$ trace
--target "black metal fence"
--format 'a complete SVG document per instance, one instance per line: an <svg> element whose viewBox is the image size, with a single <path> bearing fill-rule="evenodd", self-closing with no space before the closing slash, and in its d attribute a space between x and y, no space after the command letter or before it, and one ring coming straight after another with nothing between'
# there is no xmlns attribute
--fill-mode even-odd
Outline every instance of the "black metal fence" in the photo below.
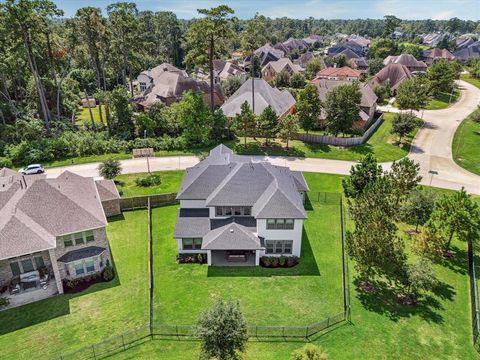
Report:
<svg viewBox="0 0 480 360"><path fill-rule="evenodd" d="M146 325L95 344L84 347L76 351L60 356L55 360L78 360L101 359L112 355L118 352L124 351L143 342L148 341L155 337L166 337L189 338L196 339L194 325L158 324ZM346 320L348 315L342 311L319 322L305 326L260 326L250 325L247 329L249 338L254 339L270 338L297 339L301 338L307 339L325 330Z"/></svg>
<svg viewBox="0 0 480 360"><path fill-rule="evenodd" d="M468 259L470 282L471 305L472 317L472 323L473 343L476 350L480 353L480 321L479 300L478 296L477 275L478 270L475 255L475 248L470 241L468 247Z"/></svg>

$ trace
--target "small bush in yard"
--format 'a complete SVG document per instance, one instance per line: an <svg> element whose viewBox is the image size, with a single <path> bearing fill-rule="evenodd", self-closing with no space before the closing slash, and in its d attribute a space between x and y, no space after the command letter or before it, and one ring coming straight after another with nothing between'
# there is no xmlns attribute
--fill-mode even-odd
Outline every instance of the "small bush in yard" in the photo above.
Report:
<svg viewBox="0 0 480 360"><path fill-rule="evenodd" d="M105 281L109 281L113 279L114 277L114 271L112 266L110 265L106 265L106 266L103 273L103 278Z"/></svg>
<svg viewBox="0 0 480 360"><path fill-rule="evenodd" d="M272 257L271 260L271 266L273 267L277 267L279 263L279 261L278 257Z"/></svg>
<svg viewBox="0 0 480 360"><path fill-rule="evenodd" d="M284 256L280 256L279 259L279 264L281 267L285 266L286 262L286 257Z"/></svg>
<svg viewBox="0 0 480 360"><path fill-rule="evenodd" d="M100 175L106 179L112 179L121 174L122 169L119 161L114 159L110 158L101 163L98 168Z"/></svg>
<svg viewBox="0 0 480 360"><path fill-rule="evenodd" d="M263 257L262 256L261 261L262 266L267 267L269 267L271 263L270 258L268 257Z"/></svg>
<svg viewBox="0 0 480 360"><path fill-rule="evenodd" d="M144 187L148 187L158 185L162 184L161 183L161 179L160 175L158 175L150 174L145 177L137 178L135 181L138 186Z"/></svg>
<svg viewBox="0 0 480 360"><path fill-rule="evenodd" d="M328 356L324 350L320 347L316 345L309 343L310 344L306 344L303 348L299 349L293 351L291 355L291 360L327 360Z"/></svg>

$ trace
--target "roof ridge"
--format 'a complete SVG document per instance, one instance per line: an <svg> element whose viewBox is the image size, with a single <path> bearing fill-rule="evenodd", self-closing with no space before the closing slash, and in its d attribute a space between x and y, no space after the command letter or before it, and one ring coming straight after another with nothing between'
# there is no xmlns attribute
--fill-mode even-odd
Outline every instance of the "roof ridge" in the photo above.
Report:
<svg viewBox="0 0 480 360"><path fill-rule="evenodd" d="M243 165L245 163L235 162L234 161L235 166L234 167L230 172L210 194L207 198L206 201L206 206L218 193L239 170Z"/></svg>

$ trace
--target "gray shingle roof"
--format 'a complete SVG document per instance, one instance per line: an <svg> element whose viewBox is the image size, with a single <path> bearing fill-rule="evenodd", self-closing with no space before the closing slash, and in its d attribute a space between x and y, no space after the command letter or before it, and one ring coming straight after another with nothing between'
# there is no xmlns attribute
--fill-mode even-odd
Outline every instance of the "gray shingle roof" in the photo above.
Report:
<svg viewBox="0 0 480 360"><path fill-rule="evenodd" d="M92 246L91 246L79 249L70 251L61 256L58 260L59 261L64 263L68 263L79 260L89 258L95 256L97 256L104 252L106 249L102 247Z"/></svg>
<svg viewBox="0 0 480 360"><path fill-rule="evenodd" d="M25 177L27 186L20 175L14 176L14 172L10 171L0 170L0 259L22 255L56 247L55 237L84 230L104 227L107 223L95 182L92 178L85 178L69 172L65 172L56 179L46 179L42 177Z"/></svg>
<svg viewBox="0 0 480 360"><path fill-rule="evenodd" d="M113 180L96 180L95 182L101 201L106 201L120 199L120 195Z"/></svg>
<svg viewBox="0 0 480 360"><path fill-rule="evenodd" d="M236 223L231 223L211 231L203 238L202 249L205 250L259 250L263 248L260 243L260 239L247 228Z"/></svg>
<svg viewBox="0 0 480 360"><path fill-rule="evenodd" d="M284 114L294 106L296 102L294 98L288 90L281 91L276 88L271 87L264 79L255 79L254 91L255 101L255 114L260 115L266 107L271 106L278 116L282 116ZM242 85L221 107L224 113L228 117L235 117L236 115L241 113L241 105L246 101L251 107L252 99L252 81L248 80L242 84Z"/></svg>
<svg viewBox="0 0 480 360"><path fill-rule="evenodd" d="M252 206L252 215L256 217L260 213L275 217L306 218L306 214L303 207L302 198L299 191L305 191L306 184L298 174L294 174L286 167L274 166L267 162L253 162L251 157L236 155L229 149L222 145L212 150L209 156L194 167L187 169L176 199L205 199L207 206ZM269 203L270 209L264 209Z"/></svg>

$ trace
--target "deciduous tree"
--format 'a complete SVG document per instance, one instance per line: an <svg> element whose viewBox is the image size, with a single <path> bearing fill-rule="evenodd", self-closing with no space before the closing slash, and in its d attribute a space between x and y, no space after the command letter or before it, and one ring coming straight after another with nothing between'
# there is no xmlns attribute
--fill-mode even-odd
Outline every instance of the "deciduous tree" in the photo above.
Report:
<svg viewBox="0 0 480 360"><path fill-rule="evenodd" d="M429 88L428 84L423 77L420 76L408 79L401 83L397 90L396 100L400 109L410 109L411 111L416 110L424 109L427 105L429 100L428 93Z"/></svg>
<svg viewBox="0 0 480 360"><path fill-rule="evenodd" d="M359 114L361 98L362 97L358 83L354 82L355 83L340 85L332 89L327 93L325 105L326 119L326 129L336 136L340 133L346 133L351 131L354 122L359 119Z"/></svg>
<svg viewBox="0 0 480 360"><path fill-rule="evenodd" d="M244 352L246 343L248 339L247 329L247 325L242 313L238 302L226 302L219 300L213 304L211 308L202 313L199 317L195 331L201 342L201 352L202 358L214 358L221 360L237 359L240 352Z"/></svg>
<svg viewBox="0 0 480 360"><path fill-rule="evenodd" d="M304 89L299 92L298 100L296 105L297 107L297 112L299 119L300 126L308 133L309 131L313 129L318 122L321 110L321 102L319 96L318 91L315 85L311 84L307 84Z"/></svg>
<svg viewBox="0 0 480 360"><path fill-rule="evenodd" d="M412 190L409 194L404 205L402 206L401 211L401 219L407 223L415 225L415 229L418 233L418 226L426 223L429 219L433 210L434 205L435 197L434 193L428 191L416 190Z"/></svg>
<svg viewBox="0 0 480 360"><path fill-rule="evenodd" d="M299 130L299 126L298 115L288 114L288 115L280 119L278 129L278 134L281 139L286 142L286 148L289 149L289 141L295 138Z"/></svg>

